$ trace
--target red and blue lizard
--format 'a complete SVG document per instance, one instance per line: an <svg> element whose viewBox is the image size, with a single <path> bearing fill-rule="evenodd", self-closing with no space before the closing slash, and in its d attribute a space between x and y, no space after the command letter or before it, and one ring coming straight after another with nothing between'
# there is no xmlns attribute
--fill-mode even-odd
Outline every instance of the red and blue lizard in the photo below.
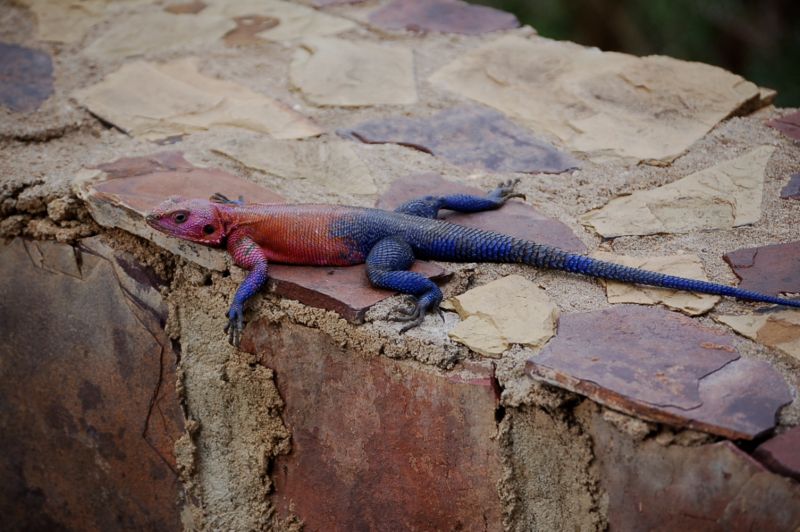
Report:
<svg viewBox="0 0 800 532"><path fill-rule="evenodd" d="M432 281L417 273L408 271L415 259L461 262L519 263L576 273L598 278L723 296L800 308L800 301L776 297L719 284L673 276L615 264L499 233L461 226L437 219L440 208L468 213L496 209L511 198L523 196L513 191L514 183L508 182L483 197L468 195L429 196L408 202L393 212L370 208L309 204L246 204L242 198L234 202L219 194L210 199L168 200L147 215L147 222L156 229L169 235L209 246L225 246L236 264L250 272L237 290L227 315L229 321L225 329L232 345L238 345L244 325L244 304L267 282L269 261L289 264L342 266L366 263L368 278L372 285L412 296L415 302L410 308L401 309L396 319L409 322L402 331L421 323L428 311L438 309L443 294Z"/></svg>

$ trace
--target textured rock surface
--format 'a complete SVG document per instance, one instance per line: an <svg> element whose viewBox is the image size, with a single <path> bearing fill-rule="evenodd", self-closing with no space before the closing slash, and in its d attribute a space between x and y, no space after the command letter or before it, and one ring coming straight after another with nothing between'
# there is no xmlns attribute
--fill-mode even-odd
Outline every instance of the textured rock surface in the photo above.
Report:
<svg viewBox="0 0 800 532"><path fill-rule="evenodd" d="M511 200L498 210L467 214L457 213L445 210L440 211L440 218L457 224L499 232L520 238L554 246L562 249L582 253L586 251L586 246L564 223L545 216L526 203ZM409 200L428 195L467 194L484 195L487 191L443 179L439 174L425 173L412 175L395 180L377 202L377 207L388 210L393 210Z"/></svg>
<svg viewBox="0 0 800 532"><path fill-rule="evenodd" d="M778 310L765 313L741 315L722 315L714 318L729 326L737 332L764 345L778 349L783 352L800 360L800 311L794 310Z"/></svg>
<svg viewBox="0 0 800 532"><path fill-rule="evenodd" d="M800 140L800 111L791 113L769 121L766 124L771 127L776 129L788 137L796 140Z"/></svg>
<svg viewBox="0 0 800 532"><path fill-rule="evenodd" d="M684 316L662 310L630 306L617 306L610 309L562 316L557 336L536 356L527 361L531 376L585 395L598 402L638 417L708 432L736 439L752 439L775 426L777 411L792 400L790 390L779 374L767 363L741 358L733 345L733 337L699 325Z"/></svg>
<svg viewBox="0 0 800 532"><path fill-rule="evenodd" d="M601 485L608 497L608 526L613 530L796 530L800 523L800 485L771 472L729 442L722 442L694 447L676 445L664 446L652 439L635 446L627 435L621 434L595 414L590 432L595 443L594 448Z"/></svg>
<svg viewBox="0 0 800 532"><path fill-rule="evenodd" d="M0 454L0 504L4 524L9 530L62 528L69 529L177 529L180 525L180 501L182 489L178 479L174 444L183 431L183 418L176 394L176 355L162 327L167 312L155 285L144 268L128 255L116 253L95 239L82 251L67 245L16 239L0 248L0 365L3 377L0 387Z"/></svg>
<svg viewBox="0 0 800 532"><path fill-rule="evenodd" d="M781 190L780 198L800 200L800 173L796 173L791 175L788 182Z"/></svg>
<svg viewBox="0 0 800 532"><path fill-rule="evenodd" d="M0 104L13 111L21 112L34 110L53 93L53 70L51 58L47 53L18 45L0 42Z"/></svg>
<svg viewBox="0 0 800 532"><path fill-rule="evenodd" d="M542 173L559 173L578 167L577 161L567 154L558 150L550 144L541 140L495 111L477 106L461 106L448 109L428 118L394 117L370 121L348 128L338 130L339 135L356 139L366 143L392 143L404 145L424 151L458 166L491 171Z"/></svg>
<svg viewBox="0 0 800 532"><path fill-rule="evenodd" d="M516 17L512 14L485 6L471 4L458 0L394 0L385 6L369 15L369 22L379 28L391 30L432 31L451 33L478 34L519 27L519 23Z"/></svg>
<svg viewBox="0 0 800 532"><path fill-rule="evenodd" d="M741 280L739 287L743 289L756 291L772 295L779 295L783 293L800 293L800 241L781 244L776 244L752 248L746 248L726 253L723 257Z"/></svg>
<svg viewBox="0 0 800 532"><path fill-rule="evenodd" d="M800 427L795 427L762 443L755 451L754 456L772 470L800 481Z"/></svg>
<svg viewBox="0 0 800 532"><path fill-rule="evenodd" d="M260 363L273 369L280 393L286 402L283 418L292 432L292 452L278 459L275 468L275 493L271 496L280 514L296 513L309 530L393 529L474 529L475 525L495 529L501 518L501 506L496 485L502 473L499 451L492 438L496 435L495 410L497 403L488 364L474 364L446 376L410 363L340 349L324 333L294 325L269 326L265 319L248 325L243 343L244 350L258 355Z"/></svg>

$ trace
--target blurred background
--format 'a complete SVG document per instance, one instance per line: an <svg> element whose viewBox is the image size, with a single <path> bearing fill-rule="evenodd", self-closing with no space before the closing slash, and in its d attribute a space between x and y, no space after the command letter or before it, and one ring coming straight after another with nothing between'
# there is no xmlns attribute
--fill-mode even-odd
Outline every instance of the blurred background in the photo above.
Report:
<svg viewBox="0 0 800 532"><path fill-rule="evenodd" d="M638 55L662 54L678 58L714 64L741 75L759 85L778 90L776 105L782 107L800 107L800 0L470 0L471 3L487 5L514 13L522 23L531 25L544 37L572 41L606 50L620 51Z"/></svg>

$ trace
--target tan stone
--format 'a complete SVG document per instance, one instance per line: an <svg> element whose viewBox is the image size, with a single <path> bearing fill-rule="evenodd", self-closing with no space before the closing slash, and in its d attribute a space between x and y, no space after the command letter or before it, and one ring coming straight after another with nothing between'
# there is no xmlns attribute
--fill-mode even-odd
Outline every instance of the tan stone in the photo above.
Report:
<svg viewBox="0 0 800 532"><path fill-rule="evenodd" d="M84 53L92 58L113 60L132 56L149 54L174 49L185 49L195 52L216 42L237 25L233 20L202 12L192 15L180 15L158 11L133 14L121 17L103 34L86 48Z"/></svg>
<svg viewBox="0 0 800 532"><path fill-rule="evenodd" d="M26 6L33 12L37 19L36 36L38 40L53 42L72 43L80 41L91 27L104 19L111 0L17 0L17 2ZM117 0L114 4L131 5L149 3L153 0Z"/></svg>
<svg viewBox="0 0 800 532"><path fill-rule="evenodd" d="M486 356L498 357L513 344L520 344L530 347L540 347L554 335L559 315L557 308L542 289L519 275L511 275L470 290L445 302L443 307L455 310L463 320L449 333L451 338Z"/></svg>
<svg viewBox="0 0 800 532"><path fill-rule="evenodd" d="M596 156L617 156L641 160L674 158L738 108L759 98L759 87L718 67L657 56L640 58L537 37L529 38L508 34L459 58L433 74L430 81L436 85L487 104L523 121L538 133L546 132L557 137L570 148Z"/></svg>
<svg viewBox="0 0 800 532"><path fill-rule="evenodd" d="M723 229L754 223L760 220L765 168L775 148L770 146L760 146L736 158L724 161L663 186L613 199L603 207L586 213L581 219L584 225L591 226L605 238L626 235L645 235L661 233L683 233L696 230Z"/></svg>
<svg viewBox="0 0 800 532"><path fill-rule="evenodd" d="M352 21L315 10L305 6L280 0L237 0L233 2L226 0L208 0L205 13L231 18L245 16L258 16L275 18L280 22L274 27L255 34L259 37L273 41L284 41L307 37L332 35L355 28L356 24Z"/></svg>
<svg viewBox="0 0 800 532"><path fill-rule="evenodd" d="M785 310L764 314L732 315L715 316L715 319L729 326L740 334L770 347L775 348L795 358L800 360L800 311L794 310Z"/></svg>
<svg viewBox="0 0 800 532"><path fill-rule="evenodd" d="M303 180L321 185L331 191L352 194L375 194L377 190L370 170L354 151L350 143L338 140L311 142L299 142L275 140L259 136L250 136L233 139L218 146L213 150L239 161L247 167L294 180Z"/></svg>
<svg viewBox="0 0 800 532"><path fill-rule="evenodd" d="M417 101L412 50L408 48L330 38L316 38L303 41L302 46L296 50L290 72L292 83L299 88L310 101L318 105L360 106L384 104L411 104Z"/></svg>
<svg viewBox="0 0 800 532"><path fill-rule="evenodd" d="M662 288L650 287L615 281L606 281L606 292L609 303L662 304L690 315L700 315L710 310L721 299L716 296ZM594 252L593 257L606 261L651 271L693 279L708 281L703 269L702 261L695 255L689 254L653 257L635 257L619 255L605 252Z"/></svg>
<svg viewBox="0 0 800 532"><path fill-rule="evenodd" d="M191 133L221 126L235 127L269 134L276 138L300 138L318 135L323 131L306 118L273 99L232 82L208 77L198 72L197 58L185 58L167 63L134 62L127 64L97 84L74 93L75 98L90 111L132 135L152 140Z"/></svg>

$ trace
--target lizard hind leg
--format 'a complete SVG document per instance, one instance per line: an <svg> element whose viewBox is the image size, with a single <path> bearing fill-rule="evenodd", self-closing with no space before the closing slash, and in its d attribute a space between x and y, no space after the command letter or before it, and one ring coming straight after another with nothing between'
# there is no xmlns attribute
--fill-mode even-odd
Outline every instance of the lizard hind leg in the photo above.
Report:
<svg viewBox="0 0 800 532"><path fill-rule="evenodd" d="M413 297L413 305L398 310L399 314L394 320L409 322L401 328L401 333L422 323L428 310L438 310L442 297L442 293L436 284L420 274L408 270L415 260L411 246L399 236L392 236L381 240L373 246L366 258L367 274L372 286L397 291Z"/></svg>
<svg viewBox="0 0 800 532"><path fill-rule="evenodd" d="M515 198L525 198L525 194L514 192L514 188L519 181L518 179L501 183L485 196L478 196L466 194L457 194L442 196L428 196L411 200L398 207L395 211L401 213L433 219L437 217L439 210L444 209L465 213L472 213L498 209L510 199Z"/></svg>

